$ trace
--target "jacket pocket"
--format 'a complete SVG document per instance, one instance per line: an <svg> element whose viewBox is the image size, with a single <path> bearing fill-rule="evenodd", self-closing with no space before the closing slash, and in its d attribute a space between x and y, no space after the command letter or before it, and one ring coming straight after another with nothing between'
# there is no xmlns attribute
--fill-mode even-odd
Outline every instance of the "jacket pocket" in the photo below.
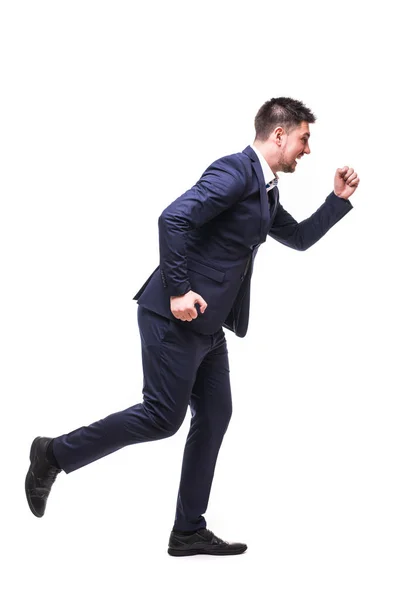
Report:
<svg viewBox="0 0 400 600"><path fill-rule="evenodd" d="M187 262L187 266L188 270L190 270L205 276L213 280L218 282L222 282L225 277L225 273L207 265L198 262L188 258Z"/></svg>

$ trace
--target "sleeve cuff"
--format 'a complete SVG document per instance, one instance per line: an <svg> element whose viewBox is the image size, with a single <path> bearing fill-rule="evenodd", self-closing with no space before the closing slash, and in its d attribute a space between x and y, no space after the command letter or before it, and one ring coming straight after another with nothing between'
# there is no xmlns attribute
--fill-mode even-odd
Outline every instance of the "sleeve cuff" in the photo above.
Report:
<svg viewBox="0 0 400 600"><path fill-rule="evenodd" d="M338 196L332 191L330 195L327 197L334 199L339 203L346 203L346 205L350 205L353 209L353 206L350 201L349 199L345 199L339 196Z"/></svg>

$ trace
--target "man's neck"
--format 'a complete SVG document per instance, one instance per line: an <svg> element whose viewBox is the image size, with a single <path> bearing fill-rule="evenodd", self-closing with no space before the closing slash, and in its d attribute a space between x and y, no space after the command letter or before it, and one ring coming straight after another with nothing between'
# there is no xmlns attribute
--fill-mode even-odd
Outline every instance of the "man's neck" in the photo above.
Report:
<svg viewBox="0 0 400 600"><path fill-rule="evenodd" d="M277 173L276 168L274 165L274 162L271 157L270 157L266 147L265 143L259 140L254 140L252 146L257 149L267 163L269 167L274 175L274 177L277 177Z"/></svg>

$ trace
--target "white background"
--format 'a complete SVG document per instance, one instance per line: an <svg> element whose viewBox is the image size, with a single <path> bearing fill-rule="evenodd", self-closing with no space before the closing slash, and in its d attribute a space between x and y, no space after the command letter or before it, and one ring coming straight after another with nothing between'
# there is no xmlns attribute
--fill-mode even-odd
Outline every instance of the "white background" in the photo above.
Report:
<svg viewBox="0 0 400 600"><path fill-rule="evenodd" d="M60 598L249 598L337 600L399 599L400 526L398 340L398 92L398 33L391 3L318 2L150 2L2 1L0 14L1 118L1 493L2 598ZM163 208L195 183L214 159L241 150L254 139L253 119L260 105L273 96L290 96L303 101L318 117L311 129L311 155L303 158L294 174L280 174L280 202L299 221L314 212L332 190L335 169L349 164L358 172L362 182L351 200L355 208L314 247L302 254L270 240L259 249L254 271L249 332L243 340L228 332L234 413L219 456L207 517L209 527L226 540L248 542L248 553L235 557L174 559L165 553L173 517L189 415L177 435L161 442L131 446L67 476L62 472L54 486L43 520L32 517L23 490L31 440L38 435L57 436L141 401L142 371L134 294L158 263L157 219Z"/></svg>

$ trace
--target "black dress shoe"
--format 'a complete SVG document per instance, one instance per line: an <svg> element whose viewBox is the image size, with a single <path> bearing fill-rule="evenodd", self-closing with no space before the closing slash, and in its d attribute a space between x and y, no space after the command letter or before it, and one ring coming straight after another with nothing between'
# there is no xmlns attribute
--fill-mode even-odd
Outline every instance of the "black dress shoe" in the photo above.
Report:
<svg viewBox="0 0 400 600"><path fill-rule="evenodd" d="M191 535L183 535L178 532L172 530L169 541L168 553L172 556L189 556L198 554L223 555L230 555L241 554L247 550L247 545L240 543L230 543L226 542L214 535L212 531L203 528L195 532Z"/></svg>
<svg viewBox="0 0 400 600"><path fill-rule="evenodd" d="M25 488L27 500L32 513L37 517L42 517L45 511L47 499L49 495L52 486L57 476L62 471L49 463L46 456L47 447L52 438L38 437L32 442L30 453L30 459L31 463L25 481Z"/></svg>

